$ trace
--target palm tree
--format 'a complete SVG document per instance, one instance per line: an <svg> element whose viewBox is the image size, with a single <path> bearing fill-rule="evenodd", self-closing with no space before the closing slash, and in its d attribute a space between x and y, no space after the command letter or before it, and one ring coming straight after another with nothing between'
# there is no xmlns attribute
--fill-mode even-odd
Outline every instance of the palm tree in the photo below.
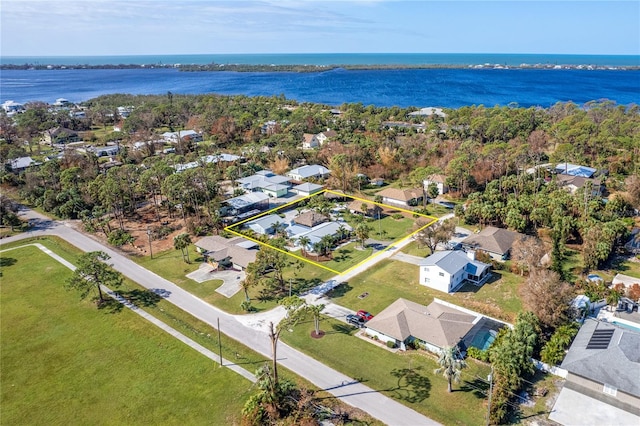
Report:
<svg viewBox="0 0 640 426"><path fill-rule="evenodd" d="M307 250L308 245L309 247L310 242L310 238L307 236L300 236L302 237L298 238L298 243L300 246L303 254L306 254Z"/></svg>
<svg viewBox="0 0 640 426"><path fill-rule="evenodd" d="M461 370L467 367L465 361L459 358L459 351L457 346L452 347L445 347L441 350L438 361L440 368L434 370L434 374L441 374L448 380L448 392L452 392L452 382L458 383L460 379Z"/></svg>
<svg viewBox="0 0 640 426"><path fill-rule="evenodd" d="M190 263L188 251L188 248L191 243L191 236L187 233L183 233L174 237L174 248L177 250L181 250L183 259L186 263Z"/></svg>
<svg viewBox="0 0 640 426"><path fill-rule="evenodd" d="M240 281L240 288L244 291L245 295L245 299L247 302L250 301L249 292L248 294L249 289L256 285L257 281L254 274L246 274L244 280Z"/></svg>
<svg viewBox="0 0 640 426"><path fill-rule="evenodd" d="M313 315L315 331L315 335L318 336L320 335L319 323L320 319L320 315L325 306L326 305L320 304L317 305L310 305L309 304L308 309L311 313Z"/></svg>
<svg viewBox="0 0 640 426"><path fill-rule="evenodd" d="M325 236L321 237L321 241L322 249L321 247L322 254L327 254L330 250L334 242L334 237L331 235L323 235Z"/></svg>
<svg viewBox="0 0 640 426"><path fill-rule="evenodd" d="M340 241L344 239L348 232L345 226L341 224L338 228L337 231L338 236L339 234L339 239Z"/></svg>
<svg viewBox="0 0 640 426"><path fill-rule="evenodd" d="M365 244L366 240L369 236L370 228L364 223L359 223L355 231L357 239L361 242L363 250L365 248Z"/></svg>

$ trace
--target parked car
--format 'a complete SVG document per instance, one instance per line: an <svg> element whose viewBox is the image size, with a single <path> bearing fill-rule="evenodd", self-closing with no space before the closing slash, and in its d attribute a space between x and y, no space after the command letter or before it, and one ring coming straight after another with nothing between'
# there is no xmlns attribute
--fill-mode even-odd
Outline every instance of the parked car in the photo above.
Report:
<svg viewBox="0 0 640 426"><path fill-rule="evenodd" d="M365 323L365 320L361 317L357 315L353 315L351 314L346 316L346 321L350 324L357 327L363 327Z"/></svg>
<svg viewBox="0 0 640 426"><path fill-rule="evenodd" d="M356 314L358 316L367 321L371 320L374 316L368 312L363 310L359 310Z"/></svg>

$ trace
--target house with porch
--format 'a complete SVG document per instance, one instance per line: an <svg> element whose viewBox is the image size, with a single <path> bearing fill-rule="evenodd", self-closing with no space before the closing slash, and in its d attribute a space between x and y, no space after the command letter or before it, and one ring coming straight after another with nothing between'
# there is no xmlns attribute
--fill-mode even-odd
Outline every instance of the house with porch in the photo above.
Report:
<svg viewBox="0 0 640 426"><path fill-rule="evenodd" d="M272 198L284 197L289 191L290 186L291 188L290 178L275 174L269 170L262 170L251 176L242 178L235 180L245 192L261 192L266 194Z"/></svg>
<svg viewBox="0 0 640 426"><path fill-rule="evenodd" d="M484 284L490 275L490 265L476 260L473 251L465 252L458 250L437 251L421 261L419 265L419 284L447 293L453 293L463 285L467 281L475 285L480 286Z"/></svg>

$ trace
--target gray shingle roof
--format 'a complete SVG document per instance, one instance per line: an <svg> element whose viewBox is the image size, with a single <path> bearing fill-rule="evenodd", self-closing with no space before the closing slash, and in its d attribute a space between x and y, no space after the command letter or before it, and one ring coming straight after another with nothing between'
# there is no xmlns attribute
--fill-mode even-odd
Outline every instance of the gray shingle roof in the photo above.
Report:
<svg viewBox="0 0 640 426"><path fill-rule="evenodd" d="M568 352L561 366L571 373L599 383L610 385L621 391L640 397L640 333L618 327L612 324L592 319L587 319L582 326ZM613 330L613 335L606 349L587 349L588 344L595 330L607 330Z"/></svg>
<svg viewBox="0 0 640 426"><path fill-rule="evenodd" d="M489 268L490 265L484 263L470 258L462 251L456 251L447 250L436 252L420 262L420 266L438 266L448 273L452 275L463 269L469 273L479 276L485 269Z"/></svg>

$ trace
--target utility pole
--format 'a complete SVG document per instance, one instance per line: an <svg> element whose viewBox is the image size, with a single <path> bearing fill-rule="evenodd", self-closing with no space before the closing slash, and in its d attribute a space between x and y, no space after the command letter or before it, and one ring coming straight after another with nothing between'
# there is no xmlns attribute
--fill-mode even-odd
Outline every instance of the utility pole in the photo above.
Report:
<svg viewBox="0 0 640 426"><path fill-rule="evenodd" d="M490 384L488 400L488 408L487 413L486 426L490 426L490 418L491 402L492 396L493 382L493 378L494 370L492 365L491 370L491 372L489 376L489 384Z"/></svg>
<svg viewBox="0 0 640 426"><path fill-rule="evenodd" d="M220 327L219 316L217 319L218 341L219 347L219 352L220 366L224 365L223 364L222 355L221 336Z"/></svg>
<svg viewBox="0 0 640 426"><path fill-rule="evenodd" d="M146 234L147 232L148 237L150 253L150 258L153 259L152 245L152 241L151 234L152 236L152 232L147 226Z"/></svg>
<svg viewBox="0 0 640 426"><path fill-rule="evenodd" d="M289 282L289 297L291 297L292 293L292 280L290 277Z"/></svg>

